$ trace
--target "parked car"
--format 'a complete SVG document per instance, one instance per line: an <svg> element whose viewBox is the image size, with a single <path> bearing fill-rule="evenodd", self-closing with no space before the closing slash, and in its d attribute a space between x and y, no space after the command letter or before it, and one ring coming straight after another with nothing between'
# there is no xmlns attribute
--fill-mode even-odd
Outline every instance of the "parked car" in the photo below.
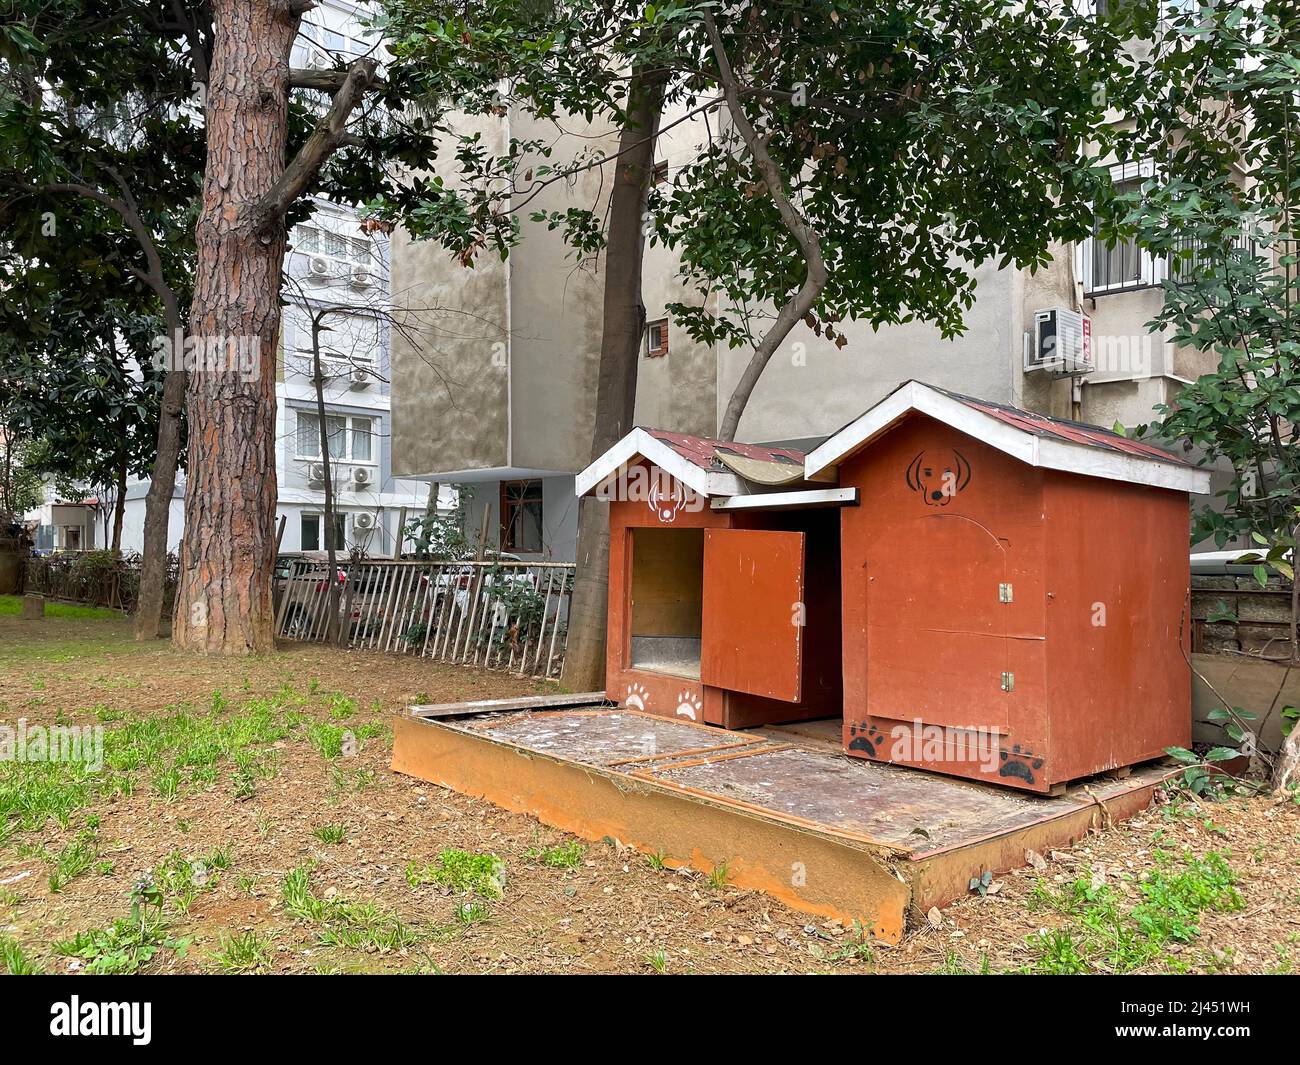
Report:
<svg viewBox="0 0 1300 1065"><path fill-rule="evenodd" d="M329 575L328 555L323 552L300 552L278 555L274 575L274 583L277 617L283 616L281 634L290 639L307 639L315 632L323 632L322 597ZM345 606L350 604L349 636L356 638L368 634L377 619L382 599L379 588L373 587L374 579L363 570L362 575L349 581L347 567L336 562L333 579L339 584L340 603Z"/></svg>

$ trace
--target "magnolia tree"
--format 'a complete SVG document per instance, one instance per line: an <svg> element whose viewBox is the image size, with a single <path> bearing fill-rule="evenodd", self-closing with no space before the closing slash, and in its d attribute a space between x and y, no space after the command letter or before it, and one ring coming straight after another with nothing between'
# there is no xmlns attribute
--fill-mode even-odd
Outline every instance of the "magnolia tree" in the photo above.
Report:
<svg viewBox="0 0 1300 1065"><path fill-rule="evenodd" d="M1212 537L1219 546L1248 543L1255 549L1245 554L1262 586L1273 571L1292 583L1290 664L1300 664L1300 604L1293 566L1300 520L1300 449L1293 428L1300 418L1300 288L1294 211L1300 198L1300 110L1299 9L1287 0L1245 5L1220 0L1171 15L1157 25L1151 13L1133 12L1135 34L1154 39L1154 46L1127 108L1134 123L1117 148L1123 160L1152 163L1150 179L1114 201L1111 237L1135 239L1167 263L1162 310L1152 323L1177 345L1212 354L1218 366L1182 390L1174 404L1163 409L1159 429L1166 437L1190 441L1211 461L1230 466L1233 477L1218 499L1196 511L1193 540ZM1300 767L1300 729L1291 732L1273 773L1277 786L1295 785ZM1228 705L1215 714L1234 741L1244 740L1250 715ZM1237 753L1223 748L1212 753L1216 759Z"/></svg>

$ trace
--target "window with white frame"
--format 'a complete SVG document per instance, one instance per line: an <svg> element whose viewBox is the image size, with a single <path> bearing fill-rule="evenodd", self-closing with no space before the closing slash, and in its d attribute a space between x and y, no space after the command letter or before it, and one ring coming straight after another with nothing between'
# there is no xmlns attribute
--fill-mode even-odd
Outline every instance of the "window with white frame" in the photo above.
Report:
<svg viewBox="0 0 1300 1065"><path fill-rule="evenodd" d="M1076 259L1077 275L1082 282L1085 296L1096 297L1111 293L1135 290L1154 286L1169 278L1180 283L1190 280L1197 271L1223 254L1258 254L1256 245L1249 232L1243 232L1218 253L1209 251L1192 235L1179 239L1169 254L1154 255L1133 240L1120 240L1109 246L1098 236L1090 237L1078 246ZM1111 180L1118 194L1138 190L1143 182L1154 175L1154 166L1149 160L1140 163L1120 164L1111 167ZM1094 225L1094 234L1099 229L1099 219Z"/></svg>
<svg viewBox="0 0 1300 1065"><path fill-rule="evenodd" d="M294 251L313 256L319 256L352 266L362 266L373 269L377 263L372 240L364 236L351 235L313 220L309 223L302 223L293 227L290 239L290 245Z"/></svg>
<svg viewBox="0 0 1300 1065"><path fill-rule="evenodd" d="M357 415L327 415L326 420L330 459L336 461L366 464L374 462L374 418ZM319 420L316 414L297 410L295 432L295 456L300 459L317 460L322 458Z"/></svg>
<svg viewBox="0 0 1300 1065"><path fill-rule="evenodd" d="M320 513L304 513L300 517L300 549L304 551L319 551L332 549L336 551L346 550L347 528L347 515L343 513L335 513L332 525L332 534L322 539L322 531L325 527L324 515Z"/></svg>
<svg viewBox="0 0 1300 1065"><path fill-rule="evenodd" d="M1150 287L1158 282L1156 265L1151 255L1134 240L1126 239L1109 244L1099 236L1100 218L1094 221L1094 235L1081 243L1078 264L1085 295L1091 296ZM1111 169L1111 180L1117 194L1135 191L1153 172L1151 162L1116 164Z"/></svg>

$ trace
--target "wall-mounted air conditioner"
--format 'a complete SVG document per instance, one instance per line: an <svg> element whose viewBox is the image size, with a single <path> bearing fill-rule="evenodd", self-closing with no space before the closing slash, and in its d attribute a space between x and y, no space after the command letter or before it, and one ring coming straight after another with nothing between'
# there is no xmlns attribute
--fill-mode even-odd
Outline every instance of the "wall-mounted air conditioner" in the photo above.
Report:
<svg viewBox="0 0 1300 1065"><path fill-rule="evenodd" d="M354 487L364 487L370 485L373 481L374 475L372 471L365 467L356 467L352 469L351 480Z"/></svg>
<svg viewBox="0 0 1300 1065"><path fill-rule="evenodd" d="M361 289L368 288L373 284L373 273L367 266L358 265L353 267L350 280L353 287Z"/></svg>
<svg viewBox="0 0 1300 1065"><path fill-rule="evenodd" d="M1088 373L1095 368L1092 344L1090 318L1077 311L1059 307L1035 311L1034 332L1027 339L1024 361L1024 371L1044 371L1068 375Z"/></svg>
<svg viewBox="0 0 1300 1065"><path fill-rule="evenodd" d="M374 514L367 512L363 512L355 515L353 521L354 529L360 531L368 531L376 528L377 519Z"/></svg>
<svg viewBox="0 0 1300 1065"><path fill-rule="evenodd" d="M368 387L371 381L372 374L367 368L357 366L350 371L349 378L349 388L354 389L363 389Z"/></svg>
<svg viewBox="0 0 1300 1065"><path fill-rule="evenodd" d="M325 478L324 463L310 463L308 467L308 480L311 485L316 486L323 485Z"/></svg>
<svg viewBox="0 0 1300 1065"><path fill-rule="evenodd" d="M330 264L328 259L323 256L316 255L310 258L308 264L308 272L311 277L316 278L327 278L330 274Z"/></svg>

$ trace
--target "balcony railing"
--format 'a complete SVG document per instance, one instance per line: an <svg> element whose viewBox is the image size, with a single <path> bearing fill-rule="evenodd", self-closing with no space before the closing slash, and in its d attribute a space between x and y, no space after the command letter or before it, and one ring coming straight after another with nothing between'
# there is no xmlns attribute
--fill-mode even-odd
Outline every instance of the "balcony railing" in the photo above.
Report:
<svg viewBox="0 0 1300 1065"><path fill-rule="evenodd" d="M1083 241L1080 254L1081 277L1085 296L1091 297L1152 287L1167 279L1183 283L1193 277L1199 264L1211 258L1197 241L1191 238L1179 241L1173 254L1167 257L1153 255L1133 242L1122 241L1109 248L1095 237ZM1255 242L1243 235L1233 242L1233 248L1254 255L1257 251Z"/></svg>

